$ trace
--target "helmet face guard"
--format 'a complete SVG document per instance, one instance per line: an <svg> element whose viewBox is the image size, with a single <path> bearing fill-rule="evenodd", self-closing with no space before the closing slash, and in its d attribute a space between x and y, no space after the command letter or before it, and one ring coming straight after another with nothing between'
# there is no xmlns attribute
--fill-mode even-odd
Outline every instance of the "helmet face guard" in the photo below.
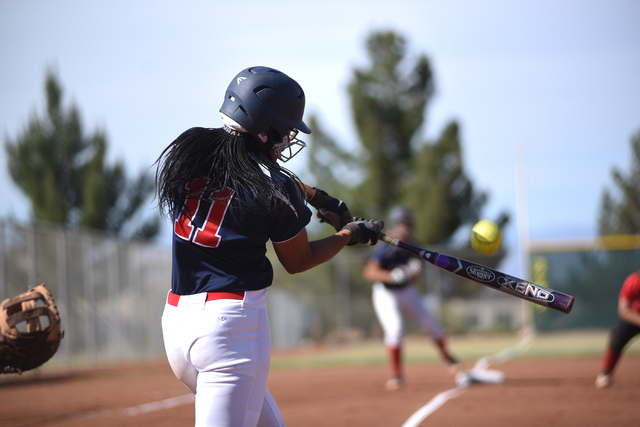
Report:
<svg viewBox="0 0 640 427"><path fill-rule="evenodd" d="M283 153L289 148L288 160L307 144L295 138L299 131L310 135L311 131L303 120L305 101L304 91L297 82L278 70L266 67L250 67L237 74L228 86L220 112L224 114L239 124L260 141L270 150L275 148L277 156L285 161ZM291 147L296 145L300 147L294 154Z"/></svg>
<svg viewBox="0 0 640 427"><path fill-rule="evenodd" d="M298 154L301 150L307 146L305 142L302 141L297 138L297 134L299 133L297 129L293 129L289 131L288 135L283 138L283 142L279 143L273 145L273 150L277 158L283 162L286 162Z"/></svg>

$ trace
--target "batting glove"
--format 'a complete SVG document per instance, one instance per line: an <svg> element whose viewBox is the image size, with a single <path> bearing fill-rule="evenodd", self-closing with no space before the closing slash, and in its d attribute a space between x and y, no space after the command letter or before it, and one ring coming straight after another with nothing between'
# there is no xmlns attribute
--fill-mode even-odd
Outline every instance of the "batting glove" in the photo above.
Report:
<svg viewBox="0 0 640 427"><path fill-rule="evenodd" d="M403 267L396 267L389 272L389 276L388 283L390 284L399 285L404 284L408 282L411 276L407 268Z"/></svg>
<svg viewBox="0 0 640 427"><path fill-rule="evenodd" d="M375 245L378 240L378 234L384 226L384 222L379 220L376 221L372 220L366 220L362 218L355 217L353 222L347 224L341 229L348 229L351 233L351 240L348 244L348 246L359 244L364 244Z"/></svg>
<svg viewBox="0 0 640 427"><path fill-rule="evenodd" d="M421 273L424 267L424 262L423 262L417 258L413 257L407 262L406 267L407 271L412 277L417 276Z"/></svg>

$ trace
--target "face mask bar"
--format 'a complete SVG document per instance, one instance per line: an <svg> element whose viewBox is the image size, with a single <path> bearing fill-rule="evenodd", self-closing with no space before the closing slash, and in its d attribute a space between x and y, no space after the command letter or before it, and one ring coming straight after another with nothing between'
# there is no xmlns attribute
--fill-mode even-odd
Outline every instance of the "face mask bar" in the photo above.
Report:
<svg viewBox="0 0 640 427"><path fill-rule="evenodd" d="M279 160L280 160L284 163L288 161L295 156L304 148L307 146L306 143L298 139L297 140L298 129L291 129L288 136L285 136L282 143L274 146L273 150Z"/></svg>

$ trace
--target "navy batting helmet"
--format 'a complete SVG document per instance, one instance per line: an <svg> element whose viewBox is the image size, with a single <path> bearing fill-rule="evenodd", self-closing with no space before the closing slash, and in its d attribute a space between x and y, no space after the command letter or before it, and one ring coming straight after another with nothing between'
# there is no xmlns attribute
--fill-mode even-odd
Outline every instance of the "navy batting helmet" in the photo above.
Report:
<svg viewBox="0 0 640 427"><path fill-rule="evenodd" d="M305 105L305 95L303 90L297 82L278 70L260 66L245 69L236 75L227 88L220 112L224 114L239 124L251 134L267 145L268 150L272 148L273 144L279 142L289 134L289 129L293 128L307 134L312 132L303 121L303 116Z"/></svg>
<svg viewBox="0 0 640 427"><path fill-rule="evenodd" d="M413 216L412 211L408 208L404 206L400 205L396 205L390 210L389 215L389 226L392 227L396 226L398 224L402 224L413 225Z"/></svg>

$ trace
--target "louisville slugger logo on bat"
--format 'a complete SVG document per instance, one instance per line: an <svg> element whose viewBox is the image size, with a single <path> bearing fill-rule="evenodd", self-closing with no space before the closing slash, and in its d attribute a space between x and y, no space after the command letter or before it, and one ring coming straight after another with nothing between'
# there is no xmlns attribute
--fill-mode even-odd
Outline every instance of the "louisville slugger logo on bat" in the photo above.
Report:
<svg viewBox="0 0 640 427"><path fill-rule="evenodd" d="M432 264L453 274L508 294L567 314L571 311L574 301L574 297L554 290L548 289L530 282L514 277L488 267L455 257L427 250L410 244L380 233L379 238L383 241L415 255L427 261Z"/></svg>
<svg viewBox="0 0 640 427"><path fill-rule="evenodd" d="M477 281L486 282L492 282L495 278L495 274L491 271L486 268L478 266L471 266L466 269L468 275L475 278Z"/></svg>

